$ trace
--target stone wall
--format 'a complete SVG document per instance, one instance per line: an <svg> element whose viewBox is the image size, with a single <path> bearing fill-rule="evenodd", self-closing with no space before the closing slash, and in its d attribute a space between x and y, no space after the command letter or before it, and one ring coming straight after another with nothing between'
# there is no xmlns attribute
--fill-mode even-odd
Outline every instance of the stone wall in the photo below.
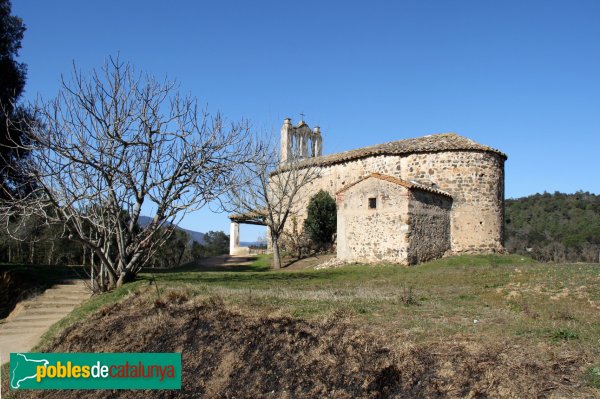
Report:
<svg viewBox="0 0 600 399"><path fill-rule="evenodd" d="M448 197L433 193L419 190L411 190L411 194L408 203L408 218L410 227L409 232L409 245L407 257L408 264L414 264L442 257L450 248L451 244L450 221L450 215L452 204L452 199Z"/></svg>
<svg viewBox="0 0 600 399"><path fill-rule="evenodd" d="M406 263L409 245L408 238L409 227L408 214L409 190L404 187L388 182L373 178L367 178L337 196L336 201L338 205L337 222L337 258L348 261L369 262L388 261L398 263ZM375 209L369 209L369 197L377 200Z"/></svg>
<svg viewBox="0 0 600 399"><path fill-rule="evenodd" d="M402 159L402 178L423 183L430 181L435 182L439 188L451 194L453 201L451 215L451 250L456 253L467 252L482 253L503 251L504 203L504 159L496 153L477 151L454 151L434 153L412 154Z"/></svg>
<svg viewBox="0 0 600 399"><path fill-rule="evenodd" d="M306 215L306 207L310 198L322 188L335 197L336 192L369 173L376 172L407 180L414 180L422 184L435 183L438 189L448 192L453 198L450 220L451 238L451 250L456 253L485 253L503 251L504 201L504 157L492 152L473 150L458 150L402 155L378 155L322 167L320 171L320 177L303 189L294 209L301 227Z"/></svg>
<svg viewBox="0 0 600 399"><path fill-rule="evenodd" d="M322 189L326 191L335 198L335 193L369 173L376 172L400 178L401 156L375 156L362 159L354 160L325 167L322 167L319 171L319 177L303 188L295 204L294 213L301 222L306 218L306 209L309 199Z"/></svg>

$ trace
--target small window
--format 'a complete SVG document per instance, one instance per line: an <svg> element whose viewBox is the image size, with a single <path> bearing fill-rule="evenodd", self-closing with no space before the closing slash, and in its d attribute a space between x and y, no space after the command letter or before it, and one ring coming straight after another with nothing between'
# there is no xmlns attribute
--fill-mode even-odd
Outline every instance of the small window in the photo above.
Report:
<svg viewBox="0 0 600 399"><path fill-rule="evenodd" d="M375 198L369 198L368 201L368 205L369 209L376 209L377 207L377 199Z"/></svg>

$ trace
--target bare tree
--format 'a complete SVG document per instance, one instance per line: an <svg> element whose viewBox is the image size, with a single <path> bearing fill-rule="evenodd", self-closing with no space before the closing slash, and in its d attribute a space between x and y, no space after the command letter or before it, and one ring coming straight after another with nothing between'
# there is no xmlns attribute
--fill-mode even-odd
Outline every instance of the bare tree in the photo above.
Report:
<svg viewBox="0 0 600 399"><path fill-rule="evenodd" d="M302 190L319 176L319 168L313 165L311 158L305 158L298 154L292 154L285 163L281 164L279 150L277 141L268 136L258 140L253 151L254 157L252 161L242 165L237 169L235 190L229 192L229 202L232 211L237 213L246 218L256 218L266 224L273 253L273 269L281 268L280 240L285 232L287 222L300 211L302 204Z"/></svg>
<svg viewBox="0 0 600 399"><path fill-rule="evenodd" d="M227 124L219 114L212 116L198 109L197 99L179 94L176 83L168 80L160 81L150 76L136 72L132 65L111 58L100 68L86 77L74 67L71 80L63 80L58 96L52 101L33 104L36 122L23 129L31 144L26 150L31 154L26 169L35 189L21 199L14 196L2 206L4 216L36 214L43 216L45 223L63 223L72 239L80 242L99 259L103 276L108 280L107 288L118 286L137 274L185 215L206 205L231 188L233 170L248 157L247 128L243 123ZM151 215L151 222L144 227L137 224L142 212Z"/></svg>

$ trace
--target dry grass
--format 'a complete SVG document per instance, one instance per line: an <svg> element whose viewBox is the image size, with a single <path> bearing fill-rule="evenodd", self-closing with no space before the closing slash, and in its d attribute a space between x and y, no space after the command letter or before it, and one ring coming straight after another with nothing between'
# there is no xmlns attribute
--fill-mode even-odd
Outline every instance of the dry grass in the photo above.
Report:
<svg viewBox="0 0 600 399"><path fill-rule="evenodd" d="M219 295L229 305L243 312L272 314L310 319L319 319L341 310L351 315L355 323L363 324L370 328L390 329L417 341L428 341L467 336L471 339L491 342L502 339L516 340L528 345L536 342L582 346L598 357L598 338L600 334L600 265L589 264L561 265L540 264L518 256L466 256L441 260L410 268L392 265L364 266L358 265L316 271L219 273L179 273L165 274L157 277L158 284L163 287L186 286L191 293L202 296Z"/></svg>
<svg viewBox="0 0 600 399"><path fill-rule="evenodd" d="M311 398L331 397L338 398L431 398L435 397L454 398L505 397L509 398L592 397L599 392L591 386L584 386L582 369L586 363L586 354L577 348L564 348L549 344L526 347L507 340L484 344L468 338L416 343L409 340L399 341L390 336L390 330L357 328L352 315L338 310L325 318L309 321L297 318L242 313L230 307L224 298L217 296L193 296L187 289L167 290L159 299L151 290L140 290L117 304L106 305L88 318L66 329L42 350L68 352L87 351L136 352L141 351L182 352L183 371L182 390L161 392L159 397L172 398L204 397ZM18 398L85 398L108 397L132 398L155 397L157 392L119 391L109 392L87 391L28 391L14 396Z"/></svg>
<svg viewBox="0 0 600 399"><path fill-rule="evenodd" d="M389 397L600 397L597 372L600 362L600 264L542 264L516 256L464 256L436 261L415 267L354 265L333 269L280 272L264 271L269 259L263 257L239 270L229 264L225 272L174 271L148 276L116 292L94 298L68 317L45 338L49 350L156 350L155 342L165 342L159 349L190 351L196 353L185 368L207 367L207 384L193 389L218 397L236 396L235 392L250 392L257 397ZM202 324L202 334L215 327L215 335L197 337L189 330L191 320ZM124 347L116 337L129 336L143 337L145 344ZM189 337L189 345L162 335L165 327L171 334ZM100 335L91 331L93 325L120 332ZM214 353L205 353L197 345L216 345ZM248 383L248 391L237 385L240 378ZM231 353L251 354L233 360ZM259 380L273 395L259 387ZM296 375L311 375L311 380ZM275 382L273 375L283 376Z"/></svg>

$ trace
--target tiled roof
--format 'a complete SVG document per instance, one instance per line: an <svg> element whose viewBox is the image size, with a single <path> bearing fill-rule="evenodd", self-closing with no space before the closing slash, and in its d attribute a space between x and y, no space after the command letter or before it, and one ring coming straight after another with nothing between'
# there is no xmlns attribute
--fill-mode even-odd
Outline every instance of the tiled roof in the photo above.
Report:
<svg viewBox="0 0 600 399"><path fill-rule="evenodd" d="M249 224L265 225L265 221L267 216L267 210L260 210L258 211L251 211L243 213L237 214L231 214L227 217L233 222Z"/></svg>
<svg viewBox="0 0 600 399"><path fill-rule="evenodd" d="M490 152L495 153L507 160L507 155L499 150L480 144L472 140L454 133L445 133L441 134L434 134L420 137L401 140L328 155L314 158L309 158L301 162L299 166L326 166L376 155L398 155L416 153L426 153L459 150L470 150ZM283 165L279 171L285 171L287 166Z"/></svg>
<svg viewBox="0 0 600 399"><path fill-rule="evenodd" d="M446 196L452 198L450 194L444 191L422 184L412 181L408 181L391 176L378 173L371 173L366 175L354 182L344 187L335 193L339 194L347 190L353 186L371 177L386 181L411 189L418 189L424 191L431 192L437 194Z"/></svg>

